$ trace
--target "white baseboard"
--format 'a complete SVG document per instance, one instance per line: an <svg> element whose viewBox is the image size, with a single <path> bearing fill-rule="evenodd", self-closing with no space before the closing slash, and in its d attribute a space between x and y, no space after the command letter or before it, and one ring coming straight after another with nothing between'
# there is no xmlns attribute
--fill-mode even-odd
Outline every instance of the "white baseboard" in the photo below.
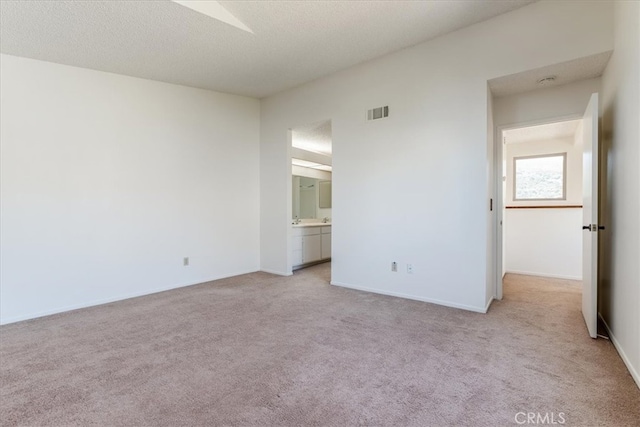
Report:
<svg viewBox="0 0 640 427"><path fill-rule="evenodd" d="M487 313L490 307L490 306L494 300L494 297L491 297L489 301L487 303L484 310L484 313Z"/></svg>
<svg viewBox="0 0 640 427"><path fill-rule="evenodd" d="M598 316L604 325L613 344L631 375L639 389L640 387L640 376L638 372L632 364L618 341L615 336L612 332L609 326L599 312Z"/></svg>
<svg viewBox="0 0 640 427"><path fill-rule="evenodd" d="M348 284L336 281L329 282L333 285L352 289L390 296L425 302L453 308L461 309L474 312L483 313L487 312L488 307L477 307L440 300L427 298L406 294L394 292L384 291L377 289Z"/></svg>
<svg viewBox="0 0 640 427"><path fill-rule="evenodd" d="M290 276L294 274L291 272L282 272L274 270L266 269L261 269L260 271L271 274L282 276Z"/></svg>
<svg viewBox="0 0 640 427"><path fill-rule="evenodd" d="M198 280L194 282L183 283L141 292L137 292L129 294L125 294L109 298L94 300L82 303L65 306L28 314L7 318L0 320L0 325L4 325L61 313L91 307L102 305L124 300L153 294L190 286L192 286L208 282L255 272L255 271L242 272Z"/></svg>
<svg viewBox="0 0 640 427"><path fill-rule="evenodd" d="M571 280L582 281L582 276L577 276L559 275L543 273L532 272L520 271L508 270L505 274L513 274L533 276L542 277L562 279Z"/></svg>

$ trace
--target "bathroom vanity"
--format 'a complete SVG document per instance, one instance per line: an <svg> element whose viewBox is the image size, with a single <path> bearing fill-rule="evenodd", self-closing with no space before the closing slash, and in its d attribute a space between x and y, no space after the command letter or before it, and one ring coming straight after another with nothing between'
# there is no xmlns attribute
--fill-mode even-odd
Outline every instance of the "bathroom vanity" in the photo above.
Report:
<svg viewBox="0 0 640 427"><path fill-rule="evenodd" d="M322 262L330 261L331 257L331 225L326 223L301 223L292 225L292 262L294 270Z"/></svg>

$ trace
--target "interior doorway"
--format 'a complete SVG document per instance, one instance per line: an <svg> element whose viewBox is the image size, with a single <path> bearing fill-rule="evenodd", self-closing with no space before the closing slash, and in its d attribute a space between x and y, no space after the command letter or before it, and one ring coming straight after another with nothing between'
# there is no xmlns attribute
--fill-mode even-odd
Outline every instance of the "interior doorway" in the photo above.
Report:
<svg viewBox="0 0 640 427"><path fill-rule="evenodd" d="M572 116L531 123L523 123L498 129L499 142L496 159L497 171L499 175L497 193L498 222L497 251L497 298L502 299L504 277L507 273L582 281L582 163L583 159L582 134L582 117Z"/></svg>
<svg viewBox="0 0 640 427"><path fill-rule="evenodd" d="M331 261L332 249L332 188L333 184L332 175L332 129L330 120L324 120L295 128L291 130L291 234L290 255L292 271L318 264Z"/></svg>
<svg viewBox="0 0 640 427"><path fill-rule="evenodd" d="M523 260L528 261L534 258L533 247L546 242L541 257L548 263L545 268L552 264L554 255L566 264L567 247L574 247L582 262L579 275L566 277L566 270L554 271L525 271L519 273L560 278L577 278L581 283L582 312L590 337L597 338L598 307L598 233L606 227L599 223L600 156L599 151L599 97L597 92L592 92L582 115L542 122L498 127L496 136L500 137L494 145L496 178L497 209L495 242L496 298L502 299L504 274L512 268L509 235L518 221L510 211L547 211L568 212L578 210L574 215L563 215L571 222L557 223L559 215L536 218L543 226L535 228L531 213L520 229L524 235L528 233L532 238L522 246L521 238L515 242L525 248ZM526 138L534 134L540 140L540 132L545 135L550 132L553 136L546 142L548 150L534 153L510 153L509 138ZM558 236L566 233L574 244L557 241ZM566 139L562 146L557 139ZM567 132L558 131L565 128Z"/></svg>

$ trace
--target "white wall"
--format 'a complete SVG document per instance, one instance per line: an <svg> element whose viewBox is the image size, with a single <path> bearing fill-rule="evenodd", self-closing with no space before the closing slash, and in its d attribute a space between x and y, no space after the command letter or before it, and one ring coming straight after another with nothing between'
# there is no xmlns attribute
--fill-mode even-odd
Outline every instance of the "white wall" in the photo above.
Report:
<svg viewBox="0 0 640 427"><path fill-rule="evenodd" d="M601 280L599 309L610 330L612 340L639 386L640 382L640 280L640 101L640 2L615 2L615 50L603 77L603 144L602 151L603 167L606 172L601 190L601 223L608 227L600 234L600 260Z"/></svg>
<svg viewBox="0 0 640 427"><path fill-rule="evenodd" d="M552 119L571 117L572 118L581 118L584 113L592 93L601 92L601 77L587 79L564 85L496 98L494 102L494 120L496 128L525 123L529 124L548 121Z"/></svg>
<svg viewBox="0 0 640 427"><path fill-rule="evenodd" d="M487 80L498 77L607 51L612 47L612 4L608 2L539 2L487 21L344 71L262 100L261 121L261 268L287 274L291 267L288 257L289 233L290 180L287 153L287 130L301 124L332 118L333 166L333 244L332 281L336 284L434 302L479 311L485 311L487 295L487 279L489 236L487 230L489 195L487 180ZM390 118L370 123L364 121L366 109L382 105L390 105ZM392 261L400 263L400 272L392 273L390 267ZM406 263L413 263L414 274L406 274Z"/></svg>
<svg viewBox="0 0 640 427"><path fill-rule="evenodd" d="M497 202L494 178L495 158L494 147L495 133L493 107L494 99L487 84L487 121L486 174L487 194L490 200L489 207L492 211L491 214L486 216L486 232L489 237L486 241L487 260L486 274L485 305L487 309L494 297L500 297L497 295L496 276L496 261L495 257L497 244L496 216Z"/></svg>
<svg viewBox="0 0 640 427"><path fill-rule="evenodd" d="M4 55L1 56L1 265L1 319L4 323L257 270L259 265L259 100ZM190 257L191 266L183 267L183 257Z"/></svg>
<svg viewBox="0 0 640 427"><path fill-rule="evenodd" d="M553 206L582 205L582 156L583 152L582 141L576 141L574 137L568 137L566 138L526 142L506 144L506 193L505 204L508 206ZM513 198L514 181L513 176L514 173L513 168L514 157L554 154L566 153L566 200L529 201L515 200Z"/></svg>
<svg viewBox="0 0 640 427"><path fill-rule="evenodd" d="M507 207L522 207L518 209L506 209L504 230L505 234L505 252L506 272L578 280L582 279L582 208L543 208L523 209L522 206L582 206L582 151L581 138L567 138L506 144L506 162L507 166L505 203ZM566 185L567 199L560 201L513 201L513 157L562 153L567 153Z"/></svg>
<svg viewBox="0 0 640 427"><path fill-rule="evenodd" d="M506 273L523 274L577 280L581 280L582 274L582 235L581 231L582 209L507 209L506 250Z"/></svg>

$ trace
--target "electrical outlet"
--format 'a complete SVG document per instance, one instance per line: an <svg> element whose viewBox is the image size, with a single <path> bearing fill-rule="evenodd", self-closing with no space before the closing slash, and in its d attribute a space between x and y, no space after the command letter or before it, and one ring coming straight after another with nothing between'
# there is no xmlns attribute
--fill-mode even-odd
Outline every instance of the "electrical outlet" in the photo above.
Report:
<svg viewBox="0 0 640 427"><path fill-rule="evenodd" d="M409 274L413 274L413 268L412 264L407 264L407 273Z"/></svg>
<svg viewBox="0 0 640 427"><path fill-rule="evenodd" d="M189 257L184 257L183 260L183 266L189 266Z"/></svg>
<svg viewBox="0 0 640 427"><path fill-rule="evenodd" d="M397 262L392 262L391 267L391 271L393 272L397 272Z"/></svg>

